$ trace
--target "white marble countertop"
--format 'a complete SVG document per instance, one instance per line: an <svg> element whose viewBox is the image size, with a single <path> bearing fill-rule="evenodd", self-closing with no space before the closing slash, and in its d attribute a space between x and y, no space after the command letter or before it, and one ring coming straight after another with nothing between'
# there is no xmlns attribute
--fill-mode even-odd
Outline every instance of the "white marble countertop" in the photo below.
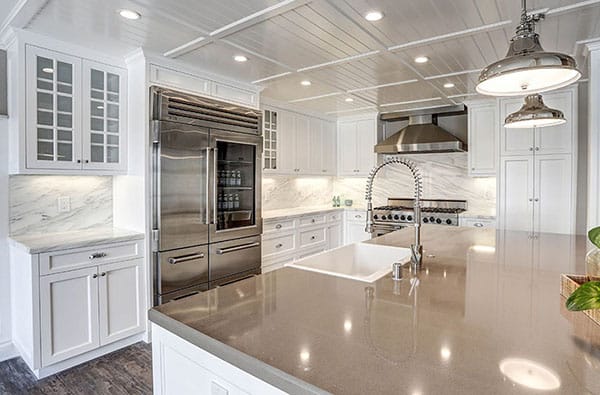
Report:
<svg viewBox="0 0 600 395"><path fill-rule="evenodd" d="M325 206L309 206L307 207L300 207L280 209L270 210L263 210L262 214L262 218L265 219L279 218L300 216L303 215L320 212L335 211L366 211L366 208L358 206L349 206L351 207L343 206L339 207Z"/></svg>
<svg viewBox="0 0 600 395"><path fill-rule="evenodd" d="M484 219L492 220L496 220L496 213L495 209L491 210L468 210L458 215L462 218Z"/></svg>
<svg viewBox="0 0 600 395"><path fill-rule="evenodd" d="M143 239L146 236L142 233L124 229L109 227L93 229L63 232L29 235L10 236L9 240L12 245L21 249L30 254L34 254L53 251L97 245L101 244Z"/></svg>

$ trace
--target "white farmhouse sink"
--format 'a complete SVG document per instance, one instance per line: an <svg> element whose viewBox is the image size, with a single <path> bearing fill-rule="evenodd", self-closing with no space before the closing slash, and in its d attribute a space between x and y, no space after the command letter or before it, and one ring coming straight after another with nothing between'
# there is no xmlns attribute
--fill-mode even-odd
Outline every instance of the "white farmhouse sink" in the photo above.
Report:
<svg viewBox="0 0 600 395"><path fill-rule="evenodd" d="M406 262L410 259L411 253L409 248L394 247L364 243L356 243L305 258L286 265L287 266L360 281L369 282L373 282L391 272L393 262Z"/></svg>

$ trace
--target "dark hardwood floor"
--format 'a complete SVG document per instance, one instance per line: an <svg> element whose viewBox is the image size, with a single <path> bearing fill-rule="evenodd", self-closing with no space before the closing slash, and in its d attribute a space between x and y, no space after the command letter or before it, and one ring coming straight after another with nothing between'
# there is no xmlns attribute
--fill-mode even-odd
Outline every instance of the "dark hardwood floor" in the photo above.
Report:
<svg viewBox="0 0 600 395"><path fill-rule="evenodd" d="M21 358L16 358L0 363L0 394L75 394L79 395L102 394L152 394L152 384L151 345L141 342L114 352L44 379L37 381Z"/></svg>

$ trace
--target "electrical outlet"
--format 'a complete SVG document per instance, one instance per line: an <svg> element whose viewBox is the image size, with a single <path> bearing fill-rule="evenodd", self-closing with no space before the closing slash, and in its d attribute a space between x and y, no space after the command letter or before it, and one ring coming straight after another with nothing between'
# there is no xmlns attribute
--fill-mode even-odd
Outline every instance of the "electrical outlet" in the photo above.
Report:
<svg viewBox="0 0 600 395"><path fill-rule="evenodd" d="M70 197L68 196L60 196L62 197L58 197L58 211L59 213L64 212L69 212L71 209L71 204Z"/></svg>

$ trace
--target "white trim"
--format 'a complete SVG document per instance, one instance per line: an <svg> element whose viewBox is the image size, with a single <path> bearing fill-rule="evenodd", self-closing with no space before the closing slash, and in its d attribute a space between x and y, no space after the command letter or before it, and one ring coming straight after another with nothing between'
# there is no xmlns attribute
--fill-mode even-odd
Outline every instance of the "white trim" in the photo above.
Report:
<svg viewBox="0 0 600 395"><path fill-rule="evenodd" d="M417 111L431 109L441 108L451 106L451 104L442 104L440 105L428 106L413 108L406 109L403 111ZM400 111L398 110L394 110L392 111L384 111L379 114L381 114L394 113Z"/></svg>
<svg viewBox="0 0 600 395"><path fill-rule="evenodd" d="M388 83L360 88L352 89L347 91L347 93L352 93L364 91L368 90L372 90L387 87L401 85L418 82L418 79L409 79L411 80L406 80Z"/></svg>
<svg viewBox="0 0 600 395"><path fill-rule="evenodd" d="M576 3L548 10L545 14L547 16L558 14L567 13L579 8L597 5L600 3L600 0L587 0Z"/></svg>
<svg viewBox="0 0 600 395"><path fill-rule="evenodd" d="M378 108L375 106L364 106L366 107L361 107L353 109L343 110L326 112L326 114L336 114L352 112L370 110L375 110Z"/></svg>
<svg viewBox="0 0 600 395"><path fill-rule="evenodd" d="M380 53L380 49L367 52L350 56L327 62L297 69L297 72L302 72L316 69L332 65L348 62L366 57L372 56Z"/></svg>
<svg viewBox="0 0 600 395"><path fill-rule="evenodd" d="M454 32L449 33L414 41L409 42L388 47L388 51L394 51L402 49L406 49L419 46L426 45L437 42L459 37L472 35L478 33L496 30L512 24L512 20L506 20L494 23Z"/></svg>
<svg viewBox="0 0 600 395"><path fill-rule="evenodd" d="M325 94L309 97L290 100L289 103L294 103L301 102L318 99L329 97L342 95L346 93L347 92L339 91L337 92L333 92Z"/></svg>
<svg viewBox="0 0 600 395"><path fill-rule="evenodd" d="M253 81L252 80L252 84L255 84L278 78L286 76L292 74L292 72L284 72L282 73L270 76L260 79Z"/></svg>
<svg viewBox="0 0 600 395"><path fill-rule="evenodd" d="M592 46L588 45L589 52L589 72L588 95L588 162L587 166L588 170L588 185L587 230L600 225L600 205L599 201L600 191L600 164L600 114L593 110L600 105L600 41Z"/></svg>
<svg viewBox="0 0 600 395"><path fill-rule="evenodd" d="M442 100L444 98L440 97L433 97L431 98L422 99L407 101L397 102L381 104L378 106L383 107L399 105L412 104L425 102L438 100Z"/></svg>
<svg viewBox="0 0 600 395"><path fill-rule="evenodd" d="M482 69L473 69L469 70L466 70L462 71L454 72L426 77L423 79L427 81L437 79L449 77L462 75L475 73L479 73Z"/></svg>
<svg viewBox="0 0 600 395"><path fill-rule="evenodd" d="M18 356L19 355L16 349L10 340L0 343L0 362L11 359Z"/></svg>

